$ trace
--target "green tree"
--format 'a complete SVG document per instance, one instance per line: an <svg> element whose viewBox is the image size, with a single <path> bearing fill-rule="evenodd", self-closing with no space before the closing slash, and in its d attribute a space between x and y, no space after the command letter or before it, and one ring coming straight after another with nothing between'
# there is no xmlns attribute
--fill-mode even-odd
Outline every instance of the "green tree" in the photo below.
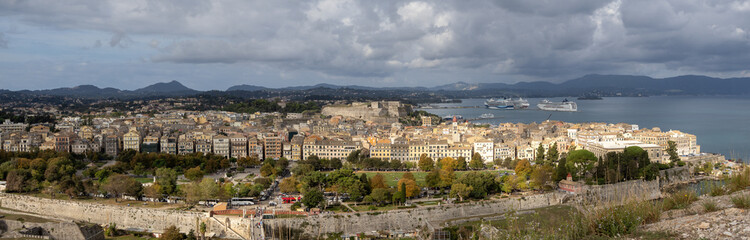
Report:
<svg viewBox="0 0 750 240"><path fill-rule="evenodd" d="M280 191L286 193L294 193L298 192L298 190L297 186L299 183L294 176L290 176L292 177L284 178L279 185Z"/></svg>
<svg viewBox="0 0 750 240"><path fill-rule="evenodd" d="M204 174L202 170L201 170L199 166L196 166L196 167L186 170L184 174L186 178L190 180L195 182L199 181L203 178Z"/></svg>
<svg viewBox="0 0 750 240"><path fill-rule="evenodd" d="M105 185L104 186L104 190L116 197L121 197L122 195L126 195L135 197L139 196L142 189L141 183L137 181L133 178L129 176L121 174L116 174L109 177Z"/></svg>
<svg viewBox="0 0 750 240"><path fill-rule="evenodd" d="M671 163L675 163L681 160L677 152L677 145L675 142L670 140L669 142L668 140L668 146L666 150L666 151L670 157L669 158Z"/></svg>
<svg viewBox="0 0 750 240"><path fill-rule="evenodd" d="M541 143L540 143L535 153L535 163L536 165L540 165L544 164L545 158L545 150Z"/></svg>
<svg viewBox="0 0 750 240"><path fill-rule="evenodd" d="M377 205L381 205L392 199L391 192L387 189L381 188L377 188L379 189L374 189L370 195L373 200Z"/></svg>
<svg viewBox="0 0 750 240"><path fill-rule="evenodd" d="M458 197L460 201L461 201L471 193L473 189L473 187L467 185L462 183L455 183L451 185L451 190L449 195L452 197Z"/></svg>
<svg viewBox="0 0 750 240"><path fill-rule="evenodd" d="M587 173L592 170L598 158L591 152L586 150L574 150L569 152L566 161L566 167L568 172L572 174L574 178L578 178L582 177Z"/></svg>
<svg viewBox="0 0 750 240"><path fill-rule="evenodd" d="M270 176L274 174L275 174L275 168L270 163L266 163L261 167L260 172L261 176L266 177Z"/></svg>
<svg viewBox="0 0 750 240"><path fill-rule="evenodd" d="M161 187L161 192L168 195L172 194L175 190L177 185L177 173L175 170L168 168L158 168L156 171L156 181Z"/></svg>
<svg viewBox="0 0 750 240"><path fill-rule="evenodd" d="M159 238L159 239L164 240L180 240L184 239L184 235L180 233L176 226L172 225L167 228L166 228L162 234Z"/></svg>
<svg viewBox="0 0 750 240"><path fill-rule="evenodd" d="M454 168L454 170L466 170L467 168L467 162L465 157L458 157L460 158L456 159L456 164Z"/></svg>
<svg viewBox="0 0 750 240"><path fill-rule="evenodd" d="M406 198L410 198L418 196L420 192L420 190L415 180L407 178L403 178L399 180L397 185L399 186L398 191L404 192Z"/></svg>
<svg viewBox="0 0 750 240"><path fill-rule="evenodd" d="M480 154L475 152L472 156L471 160L469 164L469 168L474 169L484 169L484 163L482 158Z"/></svg>
<svg viewBox="0 0 750 240"><path fill-rule="evenodd" d="M546 160L546 164L551 166L559 160L559 155L557 143L555 142L549 149L547 152Z"/></svg>
<svg viewBox="0 0 750 240"><path fill-rule="evenodd" d="M553 168L549 165L536 165L533 170L530 177L530 187L539 190L545 190L549 187L548 183L552 180L552 176L554 172Z"/></svg>
<svg viewBox="0 0 750 240"><path fill-rule="evenodd" d="M440 175L440 170L436 169L433 169L431 172L426 175L425 180L426 185L431 188L435 188L439 187L441 182Z"/></svg>
<svg viewBox="0 0 750 240"><path fill-rule="evenodd" d="M323 194L320 190L313 188L305 193L302 199L302 203L306 206L310 208L314 208L319 206L322 205L325 200Z"/></svg>
<svg viewBox="0 0 750 240"><path fill-rule="evenodd" d="M420 157L418 164L419 169L423 171L431 171L434 167L434 161L429 157L425 154L423 153Z"/></svg>

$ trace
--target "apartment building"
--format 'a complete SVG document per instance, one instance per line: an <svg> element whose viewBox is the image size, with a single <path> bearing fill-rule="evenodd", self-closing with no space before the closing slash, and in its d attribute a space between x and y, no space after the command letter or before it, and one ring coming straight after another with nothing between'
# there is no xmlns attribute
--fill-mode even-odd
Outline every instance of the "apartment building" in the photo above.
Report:
<svg viewBox="0 0 750 240"><path fill-rule="evenodd" d="M230 139L230 148L231 152L230 156L234 158L238 158L247 157L248 155L248 138L242 135L238 134L234 134L229 137Z"/></svg>
<svg viewBox="0 0 750 240"><path fill-rule="evenodd" d="M270 158L277 159L281 157L282 157L282 138L278 136L267 136L263 138L264 150L265 150L264 155L265 158Z"/></svg>
<svg viewBox="0 0 750 240"><path fill-rule="evenodd" d="M230 157L230 141L228 137L223 135L220 135L213 137L213 152L215 155L219 155L228 158Z"/></svg>

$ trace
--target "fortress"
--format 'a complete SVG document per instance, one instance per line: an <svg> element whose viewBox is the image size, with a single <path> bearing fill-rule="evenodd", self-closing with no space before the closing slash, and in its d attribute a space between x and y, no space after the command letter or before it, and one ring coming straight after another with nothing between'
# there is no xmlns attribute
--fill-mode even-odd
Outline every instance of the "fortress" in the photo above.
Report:
<svg viewBox="0 0 750 240"><path fill-rule="evenodd" d="M322 110L322 114L328 116L338 116L361 119L368 121L374 121L397 122L399 117L403 117L412 111L411 106L409 105L403 104L397 101L381 101L377 102L355 102L349 105L332 105L324 106Z"/></svg>

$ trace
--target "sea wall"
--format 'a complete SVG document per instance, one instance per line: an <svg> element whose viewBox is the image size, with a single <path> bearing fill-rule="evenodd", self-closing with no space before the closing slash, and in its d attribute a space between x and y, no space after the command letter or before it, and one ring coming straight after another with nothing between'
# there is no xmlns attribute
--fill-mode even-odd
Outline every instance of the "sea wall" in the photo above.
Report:
<svg viewBox="0 0 750 240"><path fill-rule="evenodd" d="M118 206L75 201L48 199L16 194L0 193L0 207L43 215L104 225L112 223L116 224L118 228L154 232L160 232L172 225L176 226L181 232L186 233L192 229L197 233L201 222L207 223L207 232L230 238L239 238L234 234L228 232L226 228L217 222L211 220L207 213L202 213L185 211L152 209L151 208Z"/></svg>
<svg viewBox="0 0 750 240"><path fill-rule="evenodd" d="M18 231L24 228L28 229L36 227L40 227L46 232L45 236L49 236L53 239L78 240L105 240L103 229L97 225L82 226L69 222L48 222L44 223L32 222L23 222L12 220L0 220L0 232L4 238L7 237L19 237Z"/></svg>

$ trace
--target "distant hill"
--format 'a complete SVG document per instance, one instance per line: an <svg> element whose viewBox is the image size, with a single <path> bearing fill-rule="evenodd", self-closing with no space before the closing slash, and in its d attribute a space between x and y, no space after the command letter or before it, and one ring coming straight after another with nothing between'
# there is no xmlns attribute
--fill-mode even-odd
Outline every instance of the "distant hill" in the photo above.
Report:
<svg viewBox="0 0 750 240"><path fill-rule="evenodd" d="M252 85L241 85L233 86L224 91L212 91L204 92L191 89L176 81L157 83L131 91L112 88L101 88L91 85L43 90L4 91L5 94L22 94L59 96L89 98L130 98L172 96L189 96L199 94L238 96L264 96L271 93L275 96L289 95L300 96L311 96L315 99L336 98L337 95L346 94L387 97L406 96L411 92L446 98L489 97L517 96L534 97L577 96L593 94L600 96L637 96L660 95L743 95L750 94L750 78L731 78L725 79L702 76L690 75L665 78L653 78L646 76L620 75L603 75L591 74L560 83L540 82L520 82L512 84L502 83L472 83L460 82L432 87L372 87L353 85L320 84L308 86L298 86L279 88L270 88ZM256 94L249 94L245 92L256 92Z"/></svg>
<svg viewBox="0 0 750 240"><path fill-rule="evenodd" d="M137 93L154 94L194 94L199 92L199 91L191 89L183 85L179 81L174 80L170 82L165 82L153 84L146 87L134 90L133 92Z"/></svg>
<svg viewBox="0 0 750 240"><path fill-rule="evenodd" d="M241 84L243 85L238 85L230 87L225 91L255 91L264 90L268 89L268 88L260 86L251 85Z"/></svg>

